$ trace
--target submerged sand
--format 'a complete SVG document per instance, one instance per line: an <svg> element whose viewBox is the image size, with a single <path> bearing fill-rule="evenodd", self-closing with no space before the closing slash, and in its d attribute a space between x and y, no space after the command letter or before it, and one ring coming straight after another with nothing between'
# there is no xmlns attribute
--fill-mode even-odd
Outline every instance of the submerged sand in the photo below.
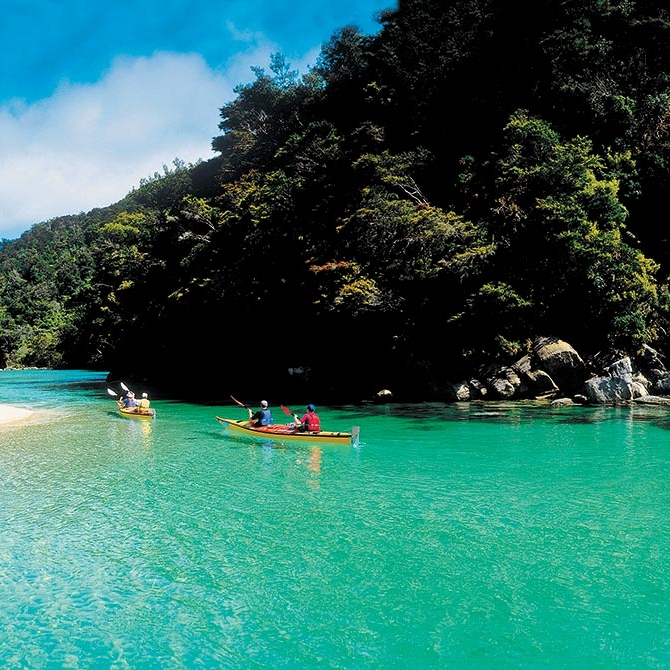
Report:
<svg viewBox="0 0 670 670"><path fill-rule="evenodd" d="M0 404L0 424L2 424L27 418L35 413L31 410L30 410L9 405Z"/></svg>

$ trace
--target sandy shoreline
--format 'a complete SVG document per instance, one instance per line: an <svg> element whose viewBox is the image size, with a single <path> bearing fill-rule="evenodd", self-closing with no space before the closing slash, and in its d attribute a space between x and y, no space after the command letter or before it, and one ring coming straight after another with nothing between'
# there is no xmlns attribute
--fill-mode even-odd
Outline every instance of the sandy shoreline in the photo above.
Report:
<svg viewBox="0 0 670 670"><path fill-rule="evenodd" d="M31 410L26 409L4 404L0 404L0 424L6 423L22 419L27 418L35 413Z"/></svg>

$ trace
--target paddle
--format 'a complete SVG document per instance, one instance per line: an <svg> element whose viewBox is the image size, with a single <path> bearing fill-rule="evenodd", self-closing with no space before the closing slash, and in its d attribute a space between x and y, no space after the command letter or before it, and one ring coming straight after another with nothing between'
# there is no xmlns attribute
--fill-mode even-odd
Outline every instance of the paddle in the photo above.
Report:
<svg viewBox="0 0 670 670"><path fill-rule="evenodd" d="M117 399L117 404L120 408L122 405L122 397L120 394L117 398L117 395L115 391L108 387L107 391L109 395L115 397L115 399Z"/></svg>
<svg viewBox="0 0 670 670"><path fill-rule="evenodd" d="M230 397L235 403L241 407L246 408L249 413L249 419L253 415L253 411L247 406L241 402L231 395L230 396Z"/></svg>
<svg viewBox="0 0 670 670"><path fill-rule="evenodd" d="M296 423L300 424L301 422L300 418L291 410L283 405L279 405L284 413L288 415L292 415L293 416Z"/></svg>

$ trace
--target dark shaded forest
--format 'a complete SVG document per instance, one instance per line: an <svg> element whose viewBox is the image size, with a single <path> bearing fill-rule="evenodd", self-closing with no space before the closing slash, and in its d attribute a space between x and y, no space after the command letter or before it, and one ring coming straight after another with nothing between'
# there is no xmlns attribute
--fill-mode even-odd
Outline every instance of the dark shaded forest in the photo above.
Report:
<svg viewBox="0 0 670 670"><path fill-rule="evenodd" d="M112 206L36 224L17 240L4 241L0 250L0 364L7 367L38 366L109 370L112 377L141 380L159 392L215 401L230 394L334 402L365 399L381 388L391 388L399 400L441 399L445 385L492 361L508 361L523 355L538 334L562 337L582 352L633 352L645 343L667 352L670 320L668 281L670 262L665 200L670 180L670 19L664 3L629 0L554 0L508 3L497 0L405 0L377 17L380 28L373 36L347 25L333 35L308 73L302 76L278 53L221 107L213 159L190 166L176 160Z"/></svg>

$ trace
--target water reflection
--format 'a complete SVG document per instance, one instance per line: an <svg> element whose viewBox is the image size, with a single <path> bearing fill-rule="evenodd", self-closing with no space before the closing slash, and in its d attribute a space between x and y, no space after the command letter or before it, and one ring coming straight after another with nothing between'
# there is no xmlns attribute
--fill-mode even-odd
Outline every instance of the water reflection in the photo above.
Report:
<svg viewBox="0 0 670 670"><path fill-rule="evenodd" d="M601 406L579 405L557 407L546 401L529 400L525 401L504 401L477 401L454 403L445 403L433 402L404 404L400 403L386 405L379 408L375 406L365 407L369 413L379 417L414 422L423 430L428 426L436 426L445 421L489 422L498 424L503 423L512 423L517 424L530 421L547 421L559 424L594 424L621 420L650 421L662 428L669 429L669 423L667 407L654 405L634 404L615 406L605 405Z"/></svg>
<svg viewBox="0 0 670 670"><path fill-rule="evenodd" d="M277 445L274 443L269 441L261 443L262 450L263 456L263 462L268 465L273 459L275 449Z"/></svg>
<svg viewBox="0 0 670 670"><path fill-rule="evenodd" d="M320 480L322 461L322 455L323 453L321 448L317 446L313 446L310 450L310 455L307 462L307 467L310 472L314 474L307 480L309 486L316 489L320 488Z"/></svg>
<svg viewBox="0 0 670 670"><path fill-rule="evenodd" d="M109 424L110 441L120 447L129 448L132 450L139 449L147 450L153 448L154 436L154 420L138 420L119 417L115 412L110 412L116 419Z"/></svg>
<svg viewBox="0 0 670 670"><path fill-rule="evenodd" d="M321 473L321 469L322 451L320 447L315 446L311 448L310 456L308 462L308 468L314 472L318 475Z"/></svg>

